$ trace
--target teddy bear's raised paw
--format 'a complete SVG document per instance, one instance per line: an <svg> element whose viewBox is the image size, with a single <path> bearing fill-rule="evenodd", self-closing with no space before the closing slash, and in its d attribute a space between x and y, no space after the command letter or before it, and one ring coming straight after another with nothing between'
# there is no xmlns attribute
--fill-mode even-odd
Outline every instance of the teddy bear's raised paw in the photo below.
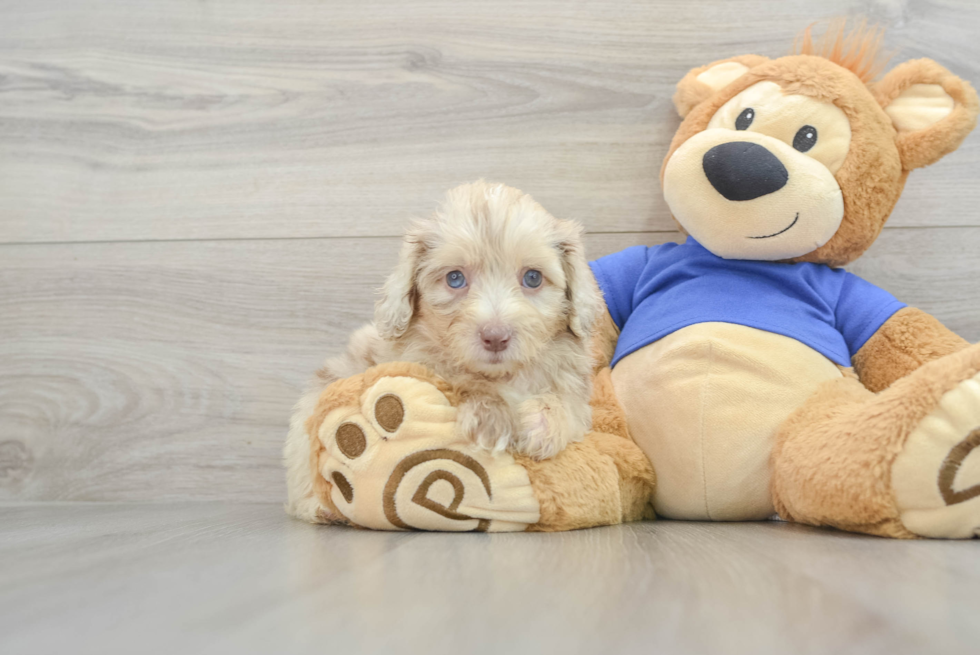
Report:
<svg viewBox="0 0 980 655"><path fill-rule="evenodd" d="M356 399L331 408L318 429L317 472L328 485L322 486L337 511L353 524L376 529L411 529L457 531L520 531L540 520L540 510L525 469L506 453L492 455L458 438L454 430L457 411L444 393L428 380L410 376L381 377Z"/></svg>
<svg viewBox="0 0 980 655"><path fill-rule="evenodd" d="M967 538L980 536L980 374L962 382L945 394L935 409L926 416L910 434L903 450L896 459L892 469L892 483L902 522L909 531L922 536L944 538Z"/></svg>

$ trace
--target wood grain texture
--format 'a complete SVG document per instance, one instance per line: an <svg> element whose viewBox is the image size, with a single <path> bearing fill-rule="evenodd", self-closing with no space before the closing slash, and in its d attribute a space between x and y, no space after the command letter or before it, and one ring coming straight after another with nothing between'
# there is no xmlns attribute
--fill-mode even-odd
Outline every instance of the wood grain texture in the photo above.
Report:
<svg viewBox="0 0 980 655"><path fill-rule="evenodd" d="M778 523L709 524L661 521L557 534L456 534L384 533L306 525L286 518L279 506L208 503L143 505L0 505L0 650L6 653L317 653L483 654L506 653L847 653L901 655L907 653L974 654L980 634L976 543L886 540Z"/></svg>
<svg viewBox="0 0 980 655"><path fill-rule="evenodd" d="M592 256L677 238L656 182L661 158L678 122L670 102L674 84L690 67L739 52L785 53L795 32L815 18L861 12L889 27L889 45L902 48L898 59L930 55L972 81L980 81L980 5L966 0L786 2L743 1L567 2L552 0L489 3L473 0L336 2L229 0L0 0L0 416L0 499L69 500L281 500L284 491L278 453L291 406L323 356L340 348L350 330L370 317L374 290L394 263L398 235L407 217L429 212L447 187L481 176L522 186L556 215L580 219L593 231L588 243ZM914 174L885 234L854 270L936 316L970 340L980 340L980 292L976 254L980 244L980 135L938 165Z"/></svg>
<svg viewBox="0 0 980 655"><path fill-rule="evenodd" d="M341 349L349 332L371 317L373 293L396 262L397 238L209 241L0 246L0 499L71 500L150 500L211 499L276 502L285 495L279 453L291 407L322 358ZM855 268L864 277L937 317L971 341L980 340L980 287L977 283L977 250L980 228L889 230ZM652 244L677 239L677 233L590 235L587 240L588 253L597 257L637 243Z"/></svg>
<svg viewBox="0 0 980 655"><path fill-rule="evenodd" d="M656 181L659 167L678 122L670 101L674 85L690 68L747 51L776 56L787 53L796 33L815 19L863 12L889 28L888 45L900 51L895 60L931 56L972 82L980 83L980 4L971 0L829 0L824 2L747 0L659 1L650 2L537 0L469 0L344 2L240 0L6 0L0 25L0 242L37 242L396 235L407 216L429 212L444 189L481 176L524 188L557 215L580 219L593 231L629 232L674 229ZM939 166L915 173L892 221L893 226L978 225L980 138L974 137Z"/></svg>

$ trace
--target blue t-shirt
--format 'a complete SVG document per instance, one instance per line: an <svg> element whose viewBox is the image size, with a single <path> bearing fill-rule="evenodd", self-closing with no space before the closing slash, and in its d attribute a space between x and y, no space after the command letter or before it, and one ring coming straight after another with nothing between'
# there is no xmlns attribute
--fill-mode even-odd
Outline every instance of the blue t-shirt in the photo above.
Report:
<svg viewBox="0 0 980 655"><path fill-rule="evenodd" d="M887 292L846 271L812 263L793 264L745 260L730 260L717 257L690 237L682 244L670 243L652 247L634 246L590 263L612 317L621 331L612 364L633 352L684 327L705 322L725 322L747 326L794 338L842 366L850 366L852 357L886 320L905 305Z"/></svg>

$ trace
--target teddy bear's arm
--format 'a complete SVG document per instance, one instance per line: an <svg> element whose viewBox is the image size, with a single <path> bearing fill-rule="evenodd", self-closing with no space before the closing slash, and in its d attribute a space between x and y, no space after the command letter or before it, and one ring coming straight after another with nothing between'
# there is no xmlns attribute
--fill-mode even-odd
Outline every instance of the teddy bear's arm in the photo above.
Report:
<svg viewBox="0 0 980 655"><path fill-rule="evenodd" d="M918 309L907 307L896 313L878 329L853 357L854 368L865 387L875 392L879 392L926 363L966 348L970 344L947 328L934 317Z"/></svg>
<svg viewBox="0 0 980 655"><path fill-rule="evenodd" d="M592 340L593 373L599 371L609 366L613 357L619 334L619 330L606 307L593 327Z"/></svg>

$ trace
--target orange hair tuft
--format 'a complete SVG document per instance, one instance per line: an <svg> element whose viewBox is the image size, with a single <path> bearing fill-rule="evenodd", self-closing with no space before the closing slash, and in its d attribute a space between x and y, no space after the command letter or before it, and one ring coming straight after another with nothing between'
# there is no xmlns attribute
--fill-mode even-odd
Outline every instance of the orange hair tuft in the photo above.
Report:
<svg viewBox="0 0 980 655"><path fill-rule="evenodd" d="M892 54L880 51L885 30L877 25L868 26L867 21L863 19L849 31L845 28L848 21L844 18L838 18L831 21L825 33L815 42L812 34L813 24L807 27L794 41L793 54L813 55L822 57L852 72L864 83L869 83L883 70Z"/></svg>

